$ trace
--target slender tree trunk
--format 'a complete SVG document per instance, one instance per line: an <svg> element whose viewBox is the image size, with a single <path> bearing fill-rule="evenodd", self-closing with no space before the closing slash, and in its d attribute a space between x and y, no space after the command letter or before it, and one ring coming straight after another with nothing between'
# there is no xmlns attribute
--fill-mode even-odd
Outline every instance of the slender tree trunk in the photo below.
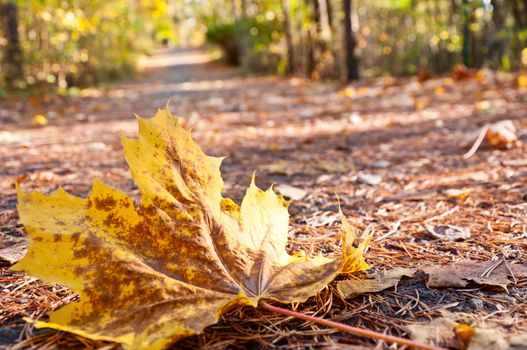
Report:
<svg viewBox="0 0 527 350"><path fill-rule="evenodd" d="M241 20L239 22L238 33L237 37L239 48L239 61L243 72L247 72L249 70L250 52L250 47L248 39L249 32L248 23L247 24L248 19L247 4L248 0L241 0L240 4Z"/></svg>
<svg viewBox="0 0 527 350"><path fill-rule="evenodd" d="M352 0L343 0L343 6L344 18L343 22L344 28L344 45L346 54L347 80L348 81L358 80L360 78L359 69L359 62L356 51L357 45L356 41L353 34L352 24Z"/></svg>
<svg viewBox="0 0 527 350"><path fill-rule="evenodd" d="M321 59L322 53L325 49L325 43L322 37L321 14L318 0L309 0L311 1L306 1L306 5L309 9L311 2L312 8L310 19L310 22L315 24L314 29L312 25L310 25L307 31L307 76L310 78L314 78L314 74L316 70L319 60Z"/></svg>
<svg viewBox="0 0 527 350"><path fill-rule="evenodd" d="M330 17L327 0L316 0L318 4L319 12L319 19L322 37L322 38L326 44L327 43L331 40L331 34Z"/></svg>
<svg viewBox="0 0 527 350"><path fill-rule="evenodd" d="M321 23L321 19L320 4L319 0L310 0L312 1L313 9L313 19L316 25L317 35L319 32L320 34L322 30ZM308 0L306 5L309 6L309 2Z"/></svg>
<svg viewBox="0 0 527 350"><path fill-rule="evenodd" d="M331 31L333 30L333 10L331 2L331 0L325 0L326 4L327 14L327 18L328 26Z"/></svg>
<svg viewBox="0 0 527 350"><path fill-rule="evenodd" d="M293 42L291 30L289 11L289 0L282 0L282 9L284 18L283 27L283 31L284 30L287 48L287 62L286 73L290 73L294 72L294 66L295 60Z"/></svg>
<svg viewBox="0 0 527 350"><path fill-rule="evenodd" d="M307 68L307 77L312 79L313 77L314 79L314 75L316 68L316 64L317 64L315 56L315 47L317 46L315 43L317 40L313 38L311 27L307 32Z"/></svg>
<svg viewBox="0 0 527 350"><path fill-rule="evenodd" d="M469 14L470 10L469 7L470 5L468 0L463 0L462 7L463 32L463 41L462 52L463 64L467 66L472 66L473 61L472 52L471 47L472 49L472 38L470 30L471 15Z"/></svg>
<svg viewBox="0 0 527 350"><path fill-rule="evenodd" d="M5 76L6 83L8 87L13 87L16 81L23 79L23 54L20 45L20 41L18 29L18 8L15 2L10 1L0 5L0 17L2 26L7 42L4 54L4 63L6 67Z"/></svg>
<svg viewBox="0 0 527 350"><path fill-rule="evenodd" d="M520 8L519 0L510 0L511 5L514 18L517 25L520 29L524 29L527 25L527 17L525 17L527 14L522 12Z"/></svg>
<svg viewBox="0 0 527 350"><path fill-rule="evenodd" d="M506 42L499 37L499 31L504 28L506 17L506 13L503 11L505 10L503 2L499 0L490 0L493 7L492 18L493 28L493 32L492 39L488 54L490 59L495 62L497 67L499 67L501 58L502 58L505 52L506 46Z"/></svg>

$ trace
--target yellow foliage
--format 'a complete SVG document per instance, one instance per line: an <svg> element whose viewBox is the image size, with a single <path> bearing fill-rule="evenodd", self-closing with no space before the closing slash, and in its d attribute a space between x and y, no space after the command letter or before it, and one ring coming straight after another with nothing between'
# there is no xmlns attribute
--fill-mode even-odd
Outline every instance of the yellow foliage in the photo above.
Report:
<svg viewBox="0 0 527 350"><path fill-rule="evenodd" d="M222 195L223 183L220 172L221 158L207 156L168 110L164 108L151 119L138 118L139 139L122 138L125 155L134 180L141 192L141 202L137 207L129 196L96 180L87 199L73 196L60 189L55 194L25 193L18 188L20 218L28 233L30 242L28 253L13 269L26 272L47 281L64 284L80 294L80 302L70 304L50 314L49 322L38 321L35 325L74 333L88 338L118 342L126 349L162 349L181 338L201 331L218 320L219 315L228 308L237 305L250 305L256 307L261 299L271 299L286 303L301 302L315 294L341 273L348 273L368 268L362 255L369 239L365 239L358 248L353 248L354 228L341 214L343 254L333 259L325 257L306 257L303 253L290 255L286 251L288 228L288 202L271 190L264 191L255 186L254 177L240 206Z"/></svg>

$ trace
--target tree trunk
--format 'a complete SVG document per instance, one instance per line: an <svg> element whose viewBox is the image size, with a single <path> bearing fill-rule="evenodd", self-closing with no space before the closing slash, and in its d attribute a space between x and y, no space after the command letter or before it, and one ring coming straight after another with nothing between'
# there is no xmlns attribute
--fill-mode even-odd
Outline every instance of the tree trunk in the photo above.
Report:
<svg viewBox="0 0 527 350"><path fill-rule="evenodd" d="M470 5L468 0L463 0L462 7L463 31L463 39L462 54L463 64L468 67L473 66L472 45L472 35L470 31L471 16L470 11Z"/></svg>
<svg viewBox="0 0 527 350"><path fill-rule="evenodd" d="M343 4L344 18L343 22L344 28L344 44L346 55L347 81L357 80L360 78L359 69L359 62L356 51L357 44L353 34L352 23L352 0L343 0Z"/></svg>
<svg viewBox="0 0 527 350"><path fill-rule="evenodd" d="M287 48L287 62L286 73L290 73L294 72L294 65L295 61L294 52L293 42L290 23L289 10L289 0L282 0L282 9L284 18L283 27L283 31L284 30Z"/></svg>
<svg viewBox="0 0 527 350"><path fill-rule="evenodd" d="M239 62L243 73L244 72L248 72L249 68L250 54L250 48L248 39L249 31L248 25L247 2L249 0L241 0L240 5L241 19L239 23L237 38L239 49Z"/></svg>
<svg viewBox="0 0 527 350"><path fill-rule="evenodd" d="M15 2L10 1L0 6L1 14L1 24L6 37L7 43L4 55L4 63L6 67L5 76L5 80L8 87L13 87L16 81L23 79L23 57L20 42L18 28L18 8Z"/></svg>
<svg viewBox="0 0 527 350"><path fill-rule="evenodd" d="M496 0L490 0L493 7L492 17L493 29L493 35L491 43L488 54L491 61L496 62L496 66L499 66L500 61L506 50L506 43L499 35L499 31L504 28L506 19L506 15L504 5L502 1Z"/></svg>
<svg viewBox="0 0 527 350"><path fill-rule="evenodd" d="M512 9L513 14L515 21L516 24L518 28L523 29L527 26L527 17L523 17L527 14L523 13L523 15L519 5L519 0L511 0L510 2ZM527 8L526 11L527 13Z"/></svg>
<svg viewBox="0 0 527 350"><path fill-rule="evenodd" d="M331 29L329 21L329 17L330 17L326 0L315 0L316 4L317 4L318 16L317 22L321 37L324 43L326 44L330 41L331 37Z"/></svg>
<svg viewBox="0 0 527 350"><path fill-rule="evenodd" d="M327 16L327 21L329 29L332 30L333 26L333 17L331 0L325 0L326 4Z"/></svg>

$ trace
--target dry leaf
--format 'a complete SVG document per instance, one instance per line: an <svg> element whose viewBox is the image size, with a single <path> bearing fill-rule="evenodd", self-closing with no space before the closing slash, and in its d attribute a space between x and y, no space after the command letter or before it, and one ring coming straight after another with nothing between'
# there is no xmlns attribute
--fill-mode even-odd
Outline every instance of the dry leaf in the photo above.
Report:
<svg viewBox="0 0 527 350"><path fill-rule="evenodd" d="M444 94L445 94L445 90L444 87L440 86L436 86L438 87L435 87L434 92L436 96L440 96Z"/></svg>
<svg viewBox="0 0 527 350"><path fill-rule="evenodd" d="M461 200L465 200L467 198L471 191L470 189L448 189L441 192L448 198L451 199Z"/></svg>
<svg viewBox="0 0 527 350"><path fill-rule="evenodd" d="M513 273L515 278L522 277L527 277L527 265L523 264L507 264L502 260L495 262L486 262L466 260L446 265L434 265L422 267L422 271L429 275L427 286L432 288L445 287L466 287L471 281L481 285L498 286L507 289L507 286L513 281L508 277L513 277L506 265L508 265Z"/></svg>
<svg viewBox="0 0 527 350"><path fill-rule="evenodd" d="M491 108L492 106L491 102L487 101L479 101L474 104L474 107L478 110L487 110Z"/></svg>
<svg viewBox="0 0 527 350"><path fill-rule="evenodd" d="M27 250L27 241L20 241L16 240L9 243L13 243L7 246L0 249L0 264L5 263L11 265L19 261L25 254Z"/></svg>
<svg viewBox="0 0 527 350"><path fill-rule="evenodd" d="M240 206L222 195L223 185L220 169L222 159L206 155L166 108L159 111L153 119L139 119L139 140L122 137L125 155L134 180L141 192L141 202L138 208L127 194L96 181L87 199L72 196L60 188L55 194L25 193L18 188L20 218L30 236L28 254L14 268L50 282L64 284L80 294L80 302L70 304L50 314L49 322L37 321L36 326L66 331L92 339L119 342L127 349L161 349L183 337L202 331L204 327L214 323L227 308L238 305L257 306L260 299L271 299L287 303L302 302L319 291L339 274L362 270L368 267L362 256L368 240L364 240L357 249L353 248L354 229L342 215L342 256L332 259L320 256L311 258L299 254L291 256L286 251L288 228L287 202L271 190L263 191L256 187L254 177Z"/></svg>
<svg viewBox="0 0 527 350"><path fill-rule="evenodd" d="M474 328L471 326L467 324L462 323L460 324L456 324L453 328L453 330L459 340L465 344L465 346L469 344L471 340L474 333Z"/></svg>
<svg viewBox="0 0 527 350"><path fill-rule="evenodd" d="M397 285L400 280L403 276L412 277L418 269L398 267L387 271L368 273L365 279L355 280L350 279L337 282L337 289L342 298L352 298L361 294L381 291Z"/></svg>
<svg viewBox="0 0 527 350"><path fill-rule="evenodd" d="M527 88L527 75L519 75L517 78L517 84L519 88Z"/></svg>
<svg viewBox="0 0 527 350"><path fill-rule="evenodd" d="M493 147L502 148L509 148L513 146L518 142L518 138L516 134L516 128L511 120L503 120L496 123L490 124L487 132L486 137L489 142Z"/></svg>
<svg viewBox="0 0 527 350"><path fill-rule="evenodd" d="M411 337L413 340L455 349L480 350L523 350L527 341L527 333L517 334L507 334L496 328L486 328L474 327L464 324L460 324L449 318L439 317L426 324L416 324L407 326L411 333Z"/></svg>
<svg viewBox="0 0 527 350"><path fill-rule="evenodd" d="M32 119L32 123L33 125L44 126L48 124L48 120L44 115L40 114L36 114Z"/></svg>
<svg viewBox="0 0 527 350"><path fill-rule="evenodd" d="M457 338L453 330L456 324L453 320L441 317L433 320L428 323L422 324L415 324L407 326L411 334L411 339L415 341L427 344L432 344L438 346L450 347L455 348L459 348L460 342Z"/></svg>
<svg viewBox="0 0 527 350"><path fill-rule="evenodd" d="M468 346L467 350L525 350L527 347L527 331L524 330L523 333L515 334L506 333L498 328L492 328L488 327L484 328L475 327L474 333Z"/></svg>
<svg viewBox="0 0 527 350"><path fill-rule="evenodd" d="M414 108L418 111L425 109L429 104L429 100L425 98L419 98L417 99L416 99L414 104Z"/></svg>
<svg viewBox="0 0 527 350"><path fill-rule="evenodd" d="M471 234L469 229L465 227L461 227L452 225L439 225L437 226L426 224L425 227L428 234L435 238L439 239L443 241L453 242L463 240L470 238Z"/></svg>
<svg viewBox="0 0 527 350"><path fill-rule="evenodd" d="M372 186L376 186L380 184L382 181L382 177L378 175L375 174L359 173L357 175L357 180L362 183Z"/></svg>
<svg viewBox="0 0 527 350"><path fill-rule="evenodd" d="M357 96L357 91L352 87L346 87L343 91L343 92L346 97L353 98Z"/></svg>
<svg viewBox="0 0 527 350"><path fill-rule="evenodd" d="M485 139L492 147L504 149L520 145L520 142L516 134L516 128L511 120L503 120L495 123L487 124L481 128L474 140L474 141L466 145L472 144L472 146L468 152L463 155L463 158L467 159L473 156L479 148Z"/></svg>
<svg viewBox="0 0 527 350"><path fill-rule="evenodd" d="M280 194L293 200L299 200L303 199L307 194L307 191L303 189L291 186L284 184L280 184L275 187L276 189Z"/></svg>
<svg viewBox="0 0 527 350"><path fill-rule="evenodd" d="M466 66L462 64L457 64L453 69L453 78L458 81L466 80L474 77L475 73L467 68Z"/></svg>

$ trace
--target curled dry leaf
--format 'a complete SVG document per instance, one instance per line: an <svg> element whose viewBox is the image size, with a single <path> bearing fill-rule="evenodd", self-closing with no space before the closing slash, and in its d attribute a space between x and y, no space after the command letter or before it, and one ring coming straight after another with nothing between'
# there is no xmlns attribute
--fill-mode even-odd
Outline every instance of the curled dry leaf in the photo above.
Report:
<svg viewBox="0 0 527 350"><path fill-rule="evenodd" d="M378 175L375 174L359 173L357 175L357 180L362 183L372 186L376 186L380 184L382 181L382 177Z"/></svg>
<svg viewBox="0 0 527 350"><path fill-rule="evenodd" d="M443 241L447 241L452 242L464 240L470 238L471 234L469 229L465 227L461 227L452 225L442 225L434 226L426 223L425 228L428 234L433 237L439 239Z"/></svg>
<svg viewBox="0 0 527 350"><path fill-rule="evenodd" d="M511 120L503 120L498 122L490 124L487 124L480 130L472 143L472 146L468 152L463 155L463 158L467 159L473 156L479 148L485 139L492 147L505 149L506 148L510 148L521 144L516 134L517 130Z"/></svg>
<svg viewBox="0 0 527 350"><path fill-rule="evenodd" d="M134 180L141 192L141 204L137 207L129 196L96 180L87 199L72 196L60 188L55 194L25 193L18 188L20 218L30 237L28 254L12 269L25 272L47 281L64 284L80 294L80 300L51 313L49 322L38 321L35 325L74 333L92 339L119 342L127 349L162 349L181 338L201 331L205 327L214 323L227 308L238 305L257 306L261 299L270 299L287 303L303 301L315 294L339 274L362 270L368 267L362 256L368 240L364 240L357 249L353 248L354 230L342 215L342 255L332 259L320 256L311 258L287 253L288 218L287 201L270 190L264 191L255 186L254 177L240 206L222 195L223 183L220 172L221 158L207 156L180 125L178 119L170 114L168 108L159 111L153 119L139 119L139 139L122 138L125 155Z"/></svg>
<svg viewBox="0 0 527 350"><path fill-rule="evenodd" d="M499 327L492 327L493 324L486 323L485 327L473 326L462 323L457 323L452 319L444 317L438 317L427 323L421 324L415 324L407 326L411 334L412 339L419 342L444 346L450 349L485 350L520 350L524 349L527 342L527 333L523 332L508 334L501 331ZM457 315L453 314L454 318Z"/></svg>
<svg viewBox="0 0 527 350"><path fill-rule="evenodd" d="M428 279L427 286L432 288L451 287L466 287L470 282L474 282L480 285L499 286L506 290L508 285L513 282L514 278L527 277L527 265L523 264L510 264L502 260L486 262L466 260L462 261L445 265L432 265L423 267L422 271L428 275Z"/></svg>
<svg viewBox="0 0 527 350"><path fill-rule="evenodd" d="M422 343L458 349L462 347L462 342L458 340L454 332L454 328L456 324L453 320L442 317L438 317L427 323L412 324L407 327L411 334L411 339Z"/></svg>
<svg viewBox="0 0 527 350"><path fill-rule="evenodd" d="M366 293L381 291L397 285L403 276L412 277L418 269L397 267L393 269L385 271L379 271L367 274L366 278L358 280L349 279L337 282L337 289L342 298L351 298Z"/></svg>
<svg viewBox="0 0 527 350"><path fill-rule="evenodd" d="M471 191L472 190L468 189L462 188L464 189L447 189L441 192L448 198L451 199L461 200L462 201L466 199L469 195Z"/></svg>
<svg viewBox="0 0 527 350"><path fill-rule="evenodd" d="M307 191L303 189L284 184L280 184L275 187L275 188L279 193L285 197L295 201L303 199L307 194Z"/></svg>
<svg viewBox="0 0 527 350"><path fill-rule="evenodd" d="M506 333L497 329L486 328L481 330L477 329L473 338L473 340L468 349L469 350L525 350L527 342L527 329L524 327L522 331L515 334ZM490 347L489 344L496 344L496 346ZM502 349L497 346L498 344L502 346Z"/></svg>

